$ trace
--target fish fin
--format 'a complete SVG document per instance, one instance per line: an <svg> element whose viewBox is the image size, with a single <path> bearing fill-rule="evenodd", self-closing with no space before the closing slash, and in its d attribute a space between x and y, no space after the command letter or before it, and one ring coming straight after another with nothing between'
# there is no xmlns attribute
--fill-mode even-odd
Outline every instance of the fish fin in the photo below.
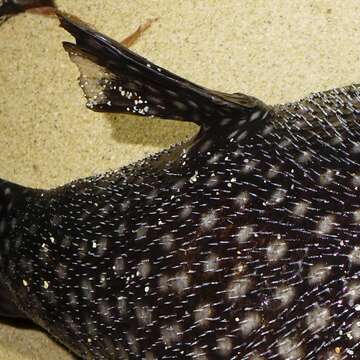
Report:
<svg viewBox="0 0 360 360"><path fill-rule="evenodd" d="M197 124L204 128L216 127L225 122L240 124L257 119L261 120L270 109L260 101L252 97L241 94L228 94L204 88L188 81L152 63L131 51L119 43L92 29L87 25L76 19L58 13L61 26L75 37L76 45L64 41L64 47L71 59L78 67L80 71L79 81L87 99L87 107L95 111L127 113L146 116L189 121Z"/></svg>
<svg viewBox="0 0 360 360"><path fill-rule="evenodd" d="M46 15L53 15L55 12L55 4L53 0L32 0L24 1L18 2L20 1L7 0L9 1L3 1L0 7L0 25L6 20L10 17L25 11L29 10L36 13Z"/></svg>
<svg viewBox="0 0 360 360"><path fill-rule="evenodd" d="M158 18L152 18L154 19L149 19L142 24L131 34L121 41L121 44L126 47L131 47L141 36L152 24L158 20Z"/></svg>

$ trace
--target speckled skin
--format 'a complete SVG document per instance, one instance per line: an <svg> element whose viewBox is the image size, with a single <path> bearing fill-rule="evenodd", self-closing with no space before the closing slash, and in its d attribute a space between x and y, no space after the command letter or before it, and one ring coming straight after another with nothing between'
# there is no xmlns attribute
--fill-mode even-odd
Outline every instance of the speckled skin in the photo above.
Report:
<svg viewBox="0 0 360 360"><path fill-rule="evenodd" d="M175 76L139 57L115 42L70 19L61 18L62 26L76 37L77 45L64 45L81 72L80 82L92 110L128 112L141 115L188 120L199 124L200 132L194 139L112 173L76 181L60 188L48 191L26 189L5 181L1 182L0 263L1 284L7 289L0 300L2 313L6 305L11 308L10 314L31 318L75 353L85 359L360 359L360 321L360 249L358 235L360 229L359 168L360 146L359 120L360 90L357 85L315 94L296 103L271 107L244 95L230 95L204 89Z"/></svg>

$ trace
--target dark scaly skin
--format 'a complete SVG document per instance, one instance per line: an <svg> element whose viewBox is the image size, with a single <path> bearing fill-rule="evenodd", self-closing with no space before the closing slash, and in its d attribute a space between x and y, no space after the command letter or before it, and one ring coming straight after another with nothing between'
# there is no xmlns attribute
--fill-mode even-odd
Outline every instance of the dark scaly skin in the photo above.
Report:
<svg viewBox="0 0 360 360"><path fill-rule="evenodd" d="M62 18L63 25L77 37L78 46L65 45L82 72L81 84L88 98L88 106L99 111L117 111L191 120L202 126L196 138L112 173L76 181L63 187L48 191L34 191L3 181L0 271L2 282L9 290L8 301L82 358L90 359L359 359L360 322L360 249L358 235L360 229L359 168L360 146L360 90L357 85L315 94L296 103L270 107L243 95L227 95L196 87L161 69L161 76L141 66L142 59L123 49L118 53L119 63L113 64L109 46L119 46L93 32ZM129 106L129 99L118 90L119 84L135 86L132 97L145 93L149 109ZM79 57L95 62L94 72L79 62ZM103 94L98 93L90 75L102 84ZM140 72L145 85L137 83L136 75ZM123 66L129 58L136 61ZM99 67L107 67L107 75ZM128 66L136 66L134 73Z"/></svg>

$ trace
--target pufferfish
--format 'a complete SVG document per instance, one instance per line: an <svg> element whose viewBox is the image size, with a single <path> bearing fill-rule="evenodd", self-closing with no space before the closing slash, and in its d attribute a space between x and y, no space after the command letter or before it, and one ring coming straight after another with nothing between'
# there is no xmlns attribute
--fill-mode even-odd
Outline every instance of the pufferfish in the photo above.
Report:
<svg viewBox="0 0 360 360"><path fill-rule="evenodd" d="M313 94L297 102L282 105L270 106L255 98L239 93L229 94L204 88L177 76L141 57L80 21L59 14L61 24L76 40L75 44L65 42L63 46L80 71L80 84L91 110L190 121L200 126L197 135L192 139L113 172L78 180L52 190L30 189L4 180L0 182L0 305L2 315L29 318L81 359L194 359L291 360L360 359L360 85L354 85Z"/></svg>

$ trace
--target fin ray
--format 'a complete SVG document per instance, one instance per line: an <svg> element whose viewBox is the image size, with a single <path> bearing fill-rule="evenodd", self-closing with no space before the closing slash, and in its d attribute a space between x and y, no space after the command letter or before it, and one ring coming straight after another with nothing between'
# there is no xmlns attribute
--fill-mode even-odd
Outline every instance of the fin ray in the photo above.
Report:
<svg viewBox="0 0 360 360"><path fill-rule="evenodd" d="M152 63L111 39L89 28L86 24L59 14L61 26L72 34L76 40L76 44L65 42L63 46L80 70L80 85L84 91L87 101L87 106L94 111L127 113L145 116L155 116L163 118L190 121L204 127L212 127L218 125L222 119L231 118L237 122L241 119L249 119L258 113L260 119L270 109L260 101L252 97L241 94L228 94L204 88L182 78Z"/></svg>

